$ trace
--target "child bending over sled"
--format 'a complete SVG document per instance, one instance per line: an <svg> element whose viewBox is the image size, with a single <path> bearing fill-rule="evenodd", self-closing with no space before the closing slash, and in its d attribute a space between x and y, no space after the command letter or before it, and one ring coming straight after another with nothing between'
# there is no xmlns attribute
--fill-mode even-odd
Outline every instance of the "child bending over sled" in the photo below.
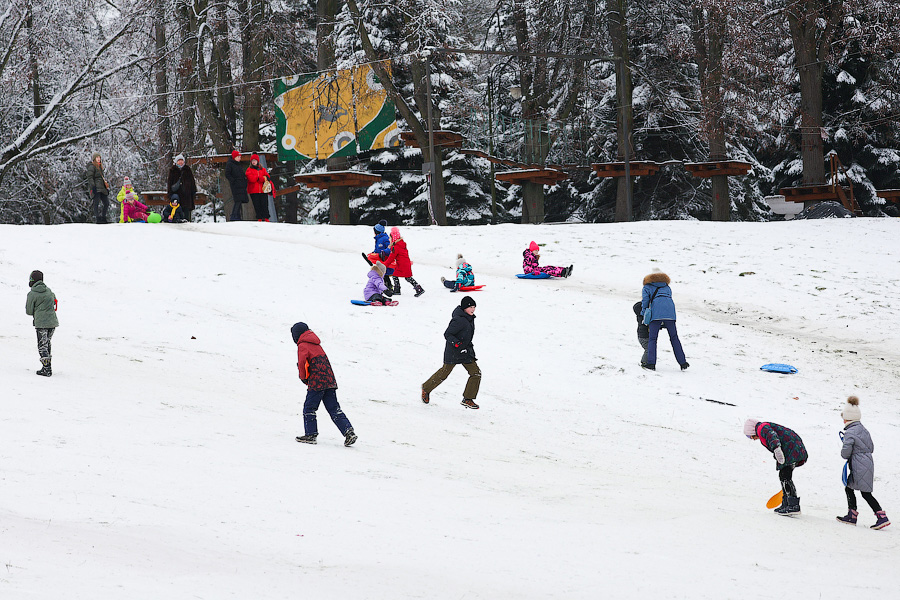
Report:
<svg viewBox="0 0 900 600"><path fill-rule="evenodd" d="M561 277L566 278L571 275L573 266L565 267L549 266L539 267L540 250L538 245L535 241L531 241L528 249L523 252L523 271L527 274L533 274L546 273L553 277Z"/></svg>
<svg viewBox="0 0 900 600"><path fill-rule="evenodd" d="M771 422L761 422L755 419L748 419L744 426L744 432L747 437L753 440L759 440L764 447L772 453L775 459L783 494L782 505L774 511L785 516L801 512L799 500L795 486L792 480L793 469L806 463L808 455L802 440L798 434L789 428Z"/></svg>
<svg viewBox="0 0 900 600"><path fill-rule="evenodd" d="M332 420L344 436L344 446L351 446L357 439L353 427L339 405L336 395L337 383L329 359L320 344L320 339L305 323L297 322L291 329L292 338L297 345L299 378L308 388L303 410L305 435L296 437L296 441L316 445L318 436L316 413L320 403L323 403Z"/></svg>
<svg viewBox="0 0 900 600"><path fill-rule="evenodd" d="M374 264L369 271L366 285L364 289L363 298L369 302L383 304L391 304L389 298L392 294L385 284L384 279L386 269L380 261Z"/></svg>
<svg viewBox="0 0 900 600"><path fill-rule="evenodd" d="M856 525L858 516L857 503L854 490L859 490L863 498L873 511L876 517L876 523L870 528L879 530L891 524L886 515L872 494L874 483L874 461L872 455L874 451L874 445L868 430L860 423L861 415L858 396L850 396L841 413L845 426L841 436L843 443L840 456L850 462L850 471L845 488L848 505L848 515L836 517L839 522Z"/></svg>
<svg viewBox="0 0 900 600"><path fill-rule="evenodd" d="M449 281L442 277L441 280L444 286L448 288L452 292L458 291L461 286L471 287L475 285L475 280L471 265L463 258L462 254L458 254L457 263L456 280Z"/></svg>

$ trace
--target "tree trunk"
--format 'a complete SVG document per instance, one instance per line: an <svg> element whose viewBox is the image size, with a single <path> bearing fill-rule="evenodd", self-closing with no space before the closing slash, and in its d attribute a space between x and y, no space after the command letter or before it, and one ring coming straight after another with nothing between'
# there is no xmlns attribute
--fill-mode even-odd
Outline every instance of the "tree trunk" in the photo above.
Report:
<svg viewBox="0 0 900 600"><path fill-rule="evenodd" d="M157 134L158 176L161 181L165 181L173 157L171 120L169 115L168 84L166 64L164 59L167 49L165 0L154 0L153 14L155 51L154 56L154 70L157 120Z"/></svg>
<svg viewBox="0 0 900 600"><path fill-rule="evenodd" d="M180 119L176 150L188 154L192 152L195 146L196 138L196 120L195 116L196 104L195 90L197 86L194 71L195 67L194 58L196 54L197 45L195 19L192 0L179 0L176 10L176 14L181 38L181 60L178 70L178 87L181 93Z"/></svg>
<svg viewBox="0 0 900 600"><path fill-rule="evenodd" d="M801 101L801 157L803 165L803 185L825 184L824 146L821 134L823 123L823 93L822 89L824 68L830 49L833 30L838 23L843 10L842 0L796 0L785 11L790 30L795 54L795 63L799 72Z"/></svg>
<svg viewBox="0 0 900 600"><path fill-rule="evenodd" d="M710 3L705 9L703 4L694 5L692 9L693 23L693 37L698 67L701 92L700 97L703 116L703 128L709 144L709 161L722 161L727 159L726 137L724 124L723 55L726 20L718 4ZM712 196L712 221L731 221L731 204L727 176L716 175L711 178Z"/></svg>
<svg viewBox="0 0 900 600"><path fill-rule="evenodd" d="M203 45L203 40L199 39L200 31L199 23L194 19L192 23L198 26L194 31L195 49L196 53L194 57L195 73L199 83L199 88L196 94L197 106L200 116L200 127L198 133L200 137L200 143L196 145L197 149L203 149L203 142L208 134L217 154L226 154L230 152L232 144L224 117L218 108L213 92L215 77L211 77L206 68ZM208 15L208 0L196 0L198 4L197 9L198 14ZM210 27L204 31L213 31ZM213 47L215 47L215 41L213 37Z"/></svg>
<svg viewBox="0 0 900 600"><path fill-rule="evenodd" d="M229 31L227 12L227 5L224 1L213 0L209 15L209 20L213 38L212 54L210 67L211 79L218 86L217 107L219 113L224 119L229 139L233 142L236 138L236 119L235 96L230 47L228 39Z"/></svg>
<svg viewBox="0 0 900 600"><path fill-rule="evenodd" d="M259 150L262 98L262 84L257 82L263 78L265 31L263 27L265 4L264 0L239 0L242 18L243 75L244 79L243 94L243 128L242 147L246 150Z"/></svg>
<svg viewBox="0 0 900 600"><path fill-rule="evenodd" d="M317 0L317 17L318 21L316 30L317 44L317 66L319 70L335 69L335 60L334 47L332 35L334 28L335 17L339 9L340 0ZM350 188L345 186L335 186L328 189L330 223L336 225L350 225ZM327 159L326 164L329 171L348 170L350 165L347 157L332 157Z"/></svg>
<svg viewBox="0 0 900 600"><path fill-rule="evenodd" d="M37 57L38 53L38 44L33 26L33 15L31 3L29 3L26 9L26 17L25 21L29 76L31 85L33 112L34 119L39 118L43 111L43 105L41 92L38 61Z"/></svg>
<svg viewBox="0 0 900 600"><path fill-rule="evenodd" d="M421 148L424 162L433 160L428 150L429 138L426 128L413 111L393 82L384 66L377 55L369 37L358 6L355 0L347 0L347 4L360 36L360 40L367 59L372 63L372 67L395 106L407 123ZM434 184L441 186L436 190L439 194L439 198L443 198L442 156L440 150L436 148L434 160L436 177ZM439 214L435 209L435 219L438 225L446 225L446 214ZM414 86L417 80L421 86L423 81L413 75ZM439 119L436 123L436 129L439 125Z"/></svg>
<svg viewBox="0 0 900 600"><path fill-rule="evenodd" d="M633 130L632 83L629 59L627 16L627 0L607 0L609 31L615 57L619 58L616 81L618 103L617 118L617 133L618 159L623 161L627 155L630 161L634 155L630 137ZM615 218L617 222L633 221L633 207L630 201L633 188L632 178L623 177L617 178L617 196ZM626 137L626 130L630 134Z"/></svg>
<svg viewBox="0 0 900 600"><path fill-rule="evenodd" d="M430 192L434 221L439 225L447 225L445 191L442 166L443 150L435 145L433 157L431 152L430 135L422 148L423 164L434 163L434 170L430 184L431 188ZM426 121L424 125L428 128L432 127L436 130L440 129L441 112L436 102L429 103L429 88L428 81L430 66L423 60L413 60L410 65L410 72L413 82L413 98L421 115L426 116L431 110L431 122Z"/></svg>

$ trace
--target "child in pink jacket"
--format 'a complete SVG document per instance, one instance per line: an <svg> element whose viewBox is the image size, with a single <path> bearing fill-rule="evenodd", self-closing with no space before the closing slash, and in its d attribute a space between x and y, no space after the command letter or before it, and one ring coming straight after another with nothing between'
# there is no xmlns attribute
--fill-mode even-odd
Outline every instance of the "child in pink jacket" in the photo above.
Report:
<svg viewBox="0 0 900 600"><path fill-rule="evenodd" d="M133 221L147 221L149 208L138 200L132 192L128 192L125 196L124 208L124 215L126 222Z"/></svg>

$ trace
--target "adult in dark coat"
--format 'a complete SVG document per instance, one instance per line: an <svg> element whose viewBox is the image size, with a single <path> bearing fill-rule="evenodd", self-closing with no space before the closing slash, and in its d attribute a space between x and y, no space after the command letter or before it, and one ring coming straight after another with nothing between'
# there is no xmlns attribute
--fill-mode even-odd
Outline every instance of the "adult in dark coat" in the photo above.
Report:
<svg viewBox="0 0 900 600"><path fill-rule="evenodd" d="M470 376L463 393L462 405L468 408L479 409L478 405L474 402L480 386L481 372L477 365L473 342L475 328L474 324L476 303L470 296L465 296L458 307L454 309L450 323L444 333L445 343L443 366L434 373L422 386L422 401L426 404L430 402L430 393L446 379L457 364L462 364Z"/></svg>
<svg viewBox="0 0 900 600"><path fill-rule="evenodd" d="M101 156L98 152L92 155L92 161L88 166L85 173L89 194L92 201L92 208L95 218L95 223L100 224L106 224L107 220L109 203L108 205L109 185L105 177Z"/></svg>
<svg viewBox="0 0 900 600"><path fill-rule="evenodd" d="M753 440L759 440L764 447L773 454L783 491L783 500L782 505L774 511L783 514L800 513L800 508L796 488L792 480L792 475L794 468L801 466L809 459L804 443L798 434L789 428L770 422L761 422L755 419L748 419L744 426L744 432L747 437Z"/></svg>
<svg viewBox="0 0 900 600"><path fill-rule="evenodd" d="M246 169L241 164L241 154L237 149L231 152L231 158L227 161L225 169L225 175L230 187L234 204L231 212L230 221L238 221L242 220L242 205L250 201L247 191L248 180L245 173Z"/></svg>
<svg viewBox="0 0 900 600"><path fill-rule="evenodd" d="M167 193L170 195L175 194L179 195L182 210L187 221L191 221L191 213L195 206L195 200L197 189L194 177L190 166L186 165L184 156L180 153L175 159L175 161L169 172L168 179Z"/></svg>

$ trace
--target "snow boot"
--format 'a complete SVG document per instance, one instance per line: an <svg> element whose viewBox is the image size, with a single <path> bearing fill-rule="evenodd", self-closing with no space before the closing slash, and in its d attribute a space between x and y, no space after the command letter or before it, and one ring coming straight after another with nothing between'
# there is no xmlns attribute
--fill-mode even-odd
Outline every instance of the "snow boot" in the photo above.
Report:
<svg viewBox="0 0 900 600"><path fill-rule="evenodd" d="M396 295L400 295L401 293L400 283L399 278L395 276L391 276L393 281L393 294Z"/></svg>
<svg viewBox="0 0 900 600"><path fill-rule="evenodd" d="M317 434L311 434L309 435L298 436L294 439L298 442L310 444L317 444Z"/></svg>
<svg viewBox="0 0 900 600"><path fill-rule="evenodd" d="M841 516L835 517L838 521L855 526L857 524L858 514L858 510L849 509L847 516Z"/></svg>
<svg viewBox="0 0 900 600"><path fill-rule="evenodd" d="M479 409L479 405L474 402L473 400L469 399L463 399L461 403L461 405L465 406L466 408L475 409Z"/></svg>
<svg viewBox="0 0 900 600"><path fill-rule="evenodd" d="M800 514L801 512L799 501L799 497L785 497L785 498L781 507L775 509L776 513L786 516L790 516L796 514Z"/></svg>
<svg viewBox="0 0 900 600"><path fill-rule="evenodd" d="M878 530L882 529L890 525L890 522L885 513L886 512L882 510L875 513L877 520L875 524L870 527L871 529Z"/></svg>
<svg viewBox="0 0 900 600"><path fill-rule="evenodd" d="M430 401L430 393L425 390L424 385L422 388L422 399L423 403L428 404Z"/></svg>
<svg viewBox="0 0 900 600"><path fill-rule="evenodd" d="M643 363L642 361L641 366L641 367L647 370L655 371L655 364Z"/></svg>
<svg viewBox="0 0 900 600"><path fill-rule="evenodd" d="M690 365L689 364L688 362L685 362L680 365L682 371L688 369Z"/></svg>
<svg viewBox="0 0 900 600"><path fill-rule="evenodd" d="M345 437L344 446L349 447L357 441L358 437L352 428L346 431Z"/></svg>
<svg viewBox="0 0 900 600"><path fill-rule="evenodd" d="M41 358L42 368L36 372L37 375L42 376L48 377L52 376L51 360L49 358L45 359Z"/></svg>

